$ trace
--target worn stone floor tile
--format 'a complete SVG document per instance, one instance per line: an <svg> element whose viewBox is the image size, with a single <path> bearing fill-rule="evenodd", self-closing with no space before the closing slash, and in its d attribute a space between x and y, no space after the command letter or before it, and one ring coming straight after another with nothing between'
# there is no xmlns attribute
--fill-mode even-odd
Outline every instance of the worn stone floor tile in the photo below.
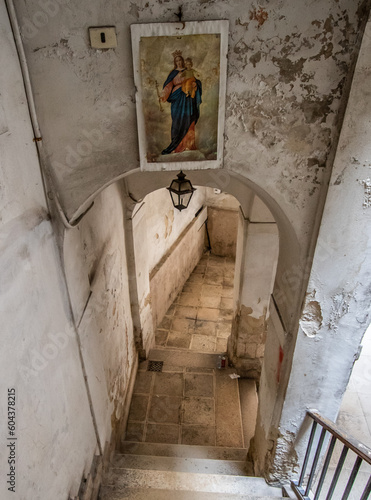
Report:
<svg viewBox="0 0 371 500"><path fill-rule="evenodd" d="M151 385L154 373L152 372L142 371L138 371L134 387L133 393L136 394L136 393L149 394L151 390Z"/></svg>
<svg viewBox="0 0 371 500"><path fill-rule="evenodd" d="M194 330L195 324L195 319L192 319L175 317L174 318L172 322L171 330L183 333L190 333Z"/></svg>
<svg viewBox="0 0 371 500"><path fill-rule="evenodd" d="M129 415L128 420L131 421L144 422L146 417L147 409L148 405L149 397L148 395L140 395L134 394L132 398Z"/></svg>
<svg viewBox="0 0 371 500"><path fill-rule="evenodd" d="M192 337L193 336L187 333L174 332L170 331L167 342L167 347L183 348L188 349L190 348L191 341Z"/></svg>
<svg viewBox="0 0 371 500"><path fill-rule="evenodd" d="M197 320L195 326L194 333L198 335L215 336L216 336L216 331L217 323L213 321L201 321Z"/></svg>
<svg viewBox="0 0 371 500"><path fill-rule="evenodd" d="M206 270L207 267L206 264L198 264L194 269L192 272L196 274L204 274Z"/></svg>
<svg viewBox="0 0 371 500"><path fill-rule="evenodd" d="M220 266L224 265L225 261L225 257L218 256L216 255L210 254L209 256L208 265L211 266L215 265Z"/></svg>
<svg viewBox="0 0 371 500"><path fill-rule="evenodd" d="M182 292L187 293L191 293L199 297L201 293L200 283L191 283L187 281L183 288Z"/></svg>
<svg viewBox="0 0 371 500"><path fill-rule="evenodd" d="M232 278L224 277L223 282L223 287L233 287L234 283L234 279Z"/></svg>
<svg viewBox="0 0 371 500"><path fill-rule="evenodd" d="M158 327L159 329L168 330L170 329L171 325L172 318L165 315Z"/></svg>
<svg viewBox="0 0 371 500"><path fill-rule="evenodd" d="M188 280L191 283L202 283L203 279L204 279L203 274L191 274Z"/></svg>
<svg viewBox="0 0 371 500"><path fill-rule="evenodd" d="M371 446L368 424L363 412L356 408L354 413L346 413L344 412L340 413L336 423L341 429L346 431L351 428L349 434L367 446ZM341 448L338 452L338 459L340 457ZM336 455L336 449L334 452L334 458Z"/></svg>
<svg viewBox="0 0 371 500"><path fill-rule="evenodd" d="M217 321L219 317L219 315L221 311L219 309L211 308L204 308L200 307L198 310L197 314L197 318L198 320Z"/></svg>
<svg viewBox="0 0 371 500"><path fill-rule="evenodd" d="M214 368L198 367L188 367L187 369L186 367L186 372L193 373L208 373L212 374L216 371L215 370Z"/></svg>
<svg viewBox="0 0 371 500"><path fill-rule="evenodd" d="M214 378L212 374L198 374L186 373L184 377L185 381L185 385L184 394L185 397L195 396L210 397L214 397Z"/></svg>
<svg viewBox="0 0 371 500"><path fill-rule="evenodd" d="M367 355L362 355L355 363L352 372L351 376L357 388L357 392L362 394L366 396L371 396L371 356Z"/></svg>
<svg viewBox="0 0 371 500"><path fill-rule="evenodd" d="M220 309L233 310L233 300L232 298L222 297L221 300L220 305Z"/></svg>
<svg viewBox="0 0 371 500"><path fill-rule="evenodd" d="M205 284L212 285L223 285L224 281L224 280L223 276L211 275L207 275L209 276L205 276L204 281Z"/></svg>
<svg viewBox="0 0 371 500"><path fill-rule="evenodd" d="M200 302L200 307L213 308L219 308L220 305L221 299L219 295L215 296L205 296L201 295Z"/></svg>
<svg viewBox="0 0 371 500"><path fill-rule="evenodd" d="M216 446L244 447L242 423L240 410L239 393L238 384L237 380L229 378L229 370L216 372L215 381L216 381L215 398L216 441Z"/></svg>
<svg viewBox="0 0 371 500"><path fill-rule="evenodd" d="M215 425L215 419L214 398L191 397L183 399L183 409L184 407L183 422L185 424Z"/></svg>
<svg viewBox="0 0 371 500"><path fill-rule="evenodd" d="M231 286L223 285L222 291L221 292L221 296L224 297L229 298L233 298L233 286Z"/></svg>
<svg viewBox="0 0 371 500"><path fill-rule="evenodd" d="M224 338L228 338L231 333L232 323L231 321L225 321L223 322L219 322L217 325L217 337Z"/></svg>
<svg viewBox="0 0 371 500"><path fill-rule="evenodd" d="M140 423L130 422L127 425L126 433L125 436L125 440L130 441L141 442L143 439L144 427L144 423Z"/></svg>
<svg viewBox="0 0 371 500"><path fill-rule="evenodd" d="M181 444L187 445L210 446L215 446L215 440L216 432L214 426L187 425L182 425L182 429Z"/></svg>
<svg viewBox="0 0 371 500"><path fill-rule="evenodd" d="M219 319L222 321L229 321L233 319L233 310L223 309L221 309L218 311L219 315Z"/></svg>
<svg viewBox="0 0 371 500"><path fill-rule="evenodd" d="M199 302L199 298L192 293L181 293L179 300L179 305L188 306L198 306Z"/></svg>
<svg viewBox="0 0 371 500"><path fill-rule="evenodd" d="M193 307L187 306L178 305L174 314L175 319L176 318L181 318L196 319L197 313L197 307Z"/></svg>
<svg viewBox="0 0 371 500"><path fill-rule="evenodd" d="M198 335L194 334L196 335L192 335L192 340L191 344L190 349L193 350L204 352L211 352L215 351L216 344L216 340L215 337L208 336L202 335Z"/></svg>
<svg viewBox="0 0 371 500"><path fill-rule="evenodd" d="M181 397L183 394L183 373L161 373L155 373L155 377L153 391L153 395L163 395Z"/></svg>
<svg viewBox="0 0 371 500"><path fill-rule="evenodd" d="M203 285L202 288L202 296L213 296L220 297L222 296L223 288L221 285L217 286L209 285Z"/></svg>
<svg viewBox="0 0 371 500"><path fill-rule="evenodd" d="M209 275L218 276L223 276L224 272L223 266L217 263L214 266L212 262L211 265L208 266L206 271L205 273L205 277Z"/></svg>
<svg viewBox="0 0 371 500"><path fill-rule="evenodd" d="M225 353L227 350L227 344L228 340L223 338L217 338L216 343L216 352L218 352Z"/></svg>
<svg viewBox="0 0 371 500"><path fill-rule="evenodd" d="M153 395L151 400L148 421L152 423L180 424L180 415L182 400L180 397L162 396Z"/></svg>
<svg viewBox="0 0 371 500"><path fill-rule="evenodd" d="M183 374L184 371L184 367L182 366L176 366L172 365L164 364L163 368L162 373L179 373Z"/></svg>
<svg viewBox="0 0 371 500"><path fill-rule="evenodd" d="M155 341L156 345L161 346L165 346L167 341L168 335L169 332L165 330L160 330L158 329L155 334Z"/></svg>
<svg viewBox="0 0 371 500"><path fill-rule="evenodd" d="M147 442L156 443L177 444L179 440L179 433L180 425L148 424L147 426L145 440Z"/></svg>
<svg viewBox="0 0 371 500"><path fill-rule="evenodd" d="M146 360L139 363L138 371L147 371L148 367L148 360Z"/></svg>
<svg viewBox="0 0 371 500"><path fill-rule="evenodd" d="M206 264L207 266L209 259L209 255L210 254L206 253L203 255L202 256L199 261L199 264Z"/></svg>

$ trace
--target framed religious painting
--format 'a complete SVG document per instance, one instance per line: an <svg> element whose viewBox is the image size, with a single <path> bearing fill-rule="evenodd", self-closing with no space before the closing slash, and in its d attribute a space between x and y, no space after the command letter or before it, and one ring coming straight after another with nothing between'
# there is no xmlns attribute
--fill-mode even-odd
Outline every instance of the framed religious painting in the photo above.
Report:
<svg viewBox="0 0 371 500"><path fill-rule="evenodd" d="M134 68L134 78L137 91L136 98L140 159L141 170L145 171L206 169L222 167L225 105L228 35L228 21L204 21L200 22L144 24L131 25Z"/></svg>

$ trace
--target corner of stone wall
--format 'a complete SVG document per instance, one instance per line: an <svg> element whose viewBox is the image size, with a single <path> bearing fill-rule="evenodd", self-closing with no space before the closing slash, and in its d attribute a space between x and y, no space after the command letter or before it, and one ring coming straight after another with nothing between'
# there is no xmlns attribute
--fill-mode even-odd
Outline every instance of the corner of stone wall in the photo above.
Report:
<svg viewBox="0 0 371 500"><path fill-rule="evenodd" d="M257 318L252 316L253 311L251 307L241 306L233 321L231 334L228 341L228 355L231 363L236 369L238 373L241 377L253 379L259 381L261 373L265 347L267 328L265 314Z"/></svg>
<svg viewBox="0 0 371 500"><path fill-rule="evenodd" d="M254 436L250 443L247 459L253 466L255 475L264 477L268 484L275 486L281 486L288 483L298 471L299 467L297 454L295 448L295 437L294 433L288 432L284 435L280 433L278 429L273 431L274 435L266 435L263 428L257 424Z"/></svg>

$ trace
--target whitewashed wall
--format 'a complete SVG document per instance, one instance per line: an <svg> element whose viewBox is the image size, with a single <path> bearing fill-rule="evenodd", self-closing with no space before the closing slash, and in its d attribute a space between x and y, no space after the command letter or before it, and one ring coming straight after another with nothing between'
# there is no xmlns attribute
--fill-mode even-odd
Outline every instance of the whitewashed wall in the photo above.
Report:
<svg viewBox="0 0 371 500"><path fill-rule="evenodd" d="M84 471L89 470L97 445L89 407L74 329L68 303L61 265L52 226L48 216L46 203L21 74L4 3L0 1L0 58L6 70L0 73L0 304L1 330L0 369L0 419L3 428L0 436L1 498L65 499L69 492L76 494ZM7 490L6 475L9 471L7 440L7 388L14 388L16 392L16 494Z"/></svg>
<svg viewBox="0 0 371 500"><path fill-rule="evenodd" d="M67 231L64 243L64 259L69 290L73 293L75 312L85 365L102 448L110 441L112 431L122 432L121 421L125 414L125 406L128 402L130 383L135 375L137 356L134 342L128 282L124 227L123 196L120 184L116 183L105 189L96 199L93 207L78 227Z"/></svg>

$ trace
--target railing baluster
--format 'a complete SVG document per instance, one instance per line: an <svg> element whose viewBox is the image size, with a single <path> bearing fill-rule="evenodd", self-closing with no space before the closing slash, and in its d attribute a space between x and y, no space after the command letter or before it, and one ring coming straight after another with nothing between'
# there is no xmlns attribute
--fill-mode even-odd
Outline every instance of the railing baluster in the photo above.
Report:
<svg viewBox="0 0 371 500"><path fill-rule="evenodd" d="M342 497L342 500L347 500L349 496L350 492L355 480L362 462L362 461L361 457L357 457L346 487Z"/></svg>
<svg viewBox="0 0 371 500"><path fill-rule="evenodd" d="M336 438L335 436L332 436L328 451L326 457L322 470L322 472L320 478L315 495L314 500L318 500L322 489L325 478L329 465L337 439Z"/></svg>
<svg viewBox="0 0 371 500"><path fill-rule="evenodd" d="M320 500L323 488L335 447L336 444L339 440L343 445L342 451L332 478L330 486L324 494L327 500L332 500L334 493L337 488L339 480L349 449L357 455L351 472L348 478L347 483L341 497L341 500L348 500L353 489L358 474L363 461L371 466L371 449L339 429L336 424L319 414L315 409L307 411L308 416L312 418L313 422L303 464L301 469L299 481L291 480L291 487L298 499L305 500ZM324 462L319 471L320 476L315 493L311 491L322 451L327 431L332 435L331 439ZM303 487L310 458L318 424L321 426L321 432L310 469L308 480ZM361 500L368 500L371 493L371 475L362 494Z"/></svg>
<svg viewBox="0 0 371 500"><path fill-rule="evenodd" d="M309 494L312 483L317 466L320 454L323 444L326 432L326 429L323 428L320 437L317 447L311 470L310 473L307 485L305 492L305 497Z"/></svg>
<svg viewBox="0 0 371 500"><path fill-rule="evenodd" d="M340 475L343 465L345 461L348 450L347 446L345 445L344 444L343 448L338 464L335 471L334 476L332 481L327 495L326 500L331 500L332 497Z"/></svg>
<svg viewBox="0 0 371 500"><path fill-rule="evenodd" d="M313 421L313 423L310 436L304 461L298 485L299 487L302 486L309 458L314 438L317 425L317 421Z"/></svg>
<svg viewBox="0 0 371 500"><path fill-rule="evenodd" d="M371 492L371 475L361 497L360 500L367 500Z"/></svg>

